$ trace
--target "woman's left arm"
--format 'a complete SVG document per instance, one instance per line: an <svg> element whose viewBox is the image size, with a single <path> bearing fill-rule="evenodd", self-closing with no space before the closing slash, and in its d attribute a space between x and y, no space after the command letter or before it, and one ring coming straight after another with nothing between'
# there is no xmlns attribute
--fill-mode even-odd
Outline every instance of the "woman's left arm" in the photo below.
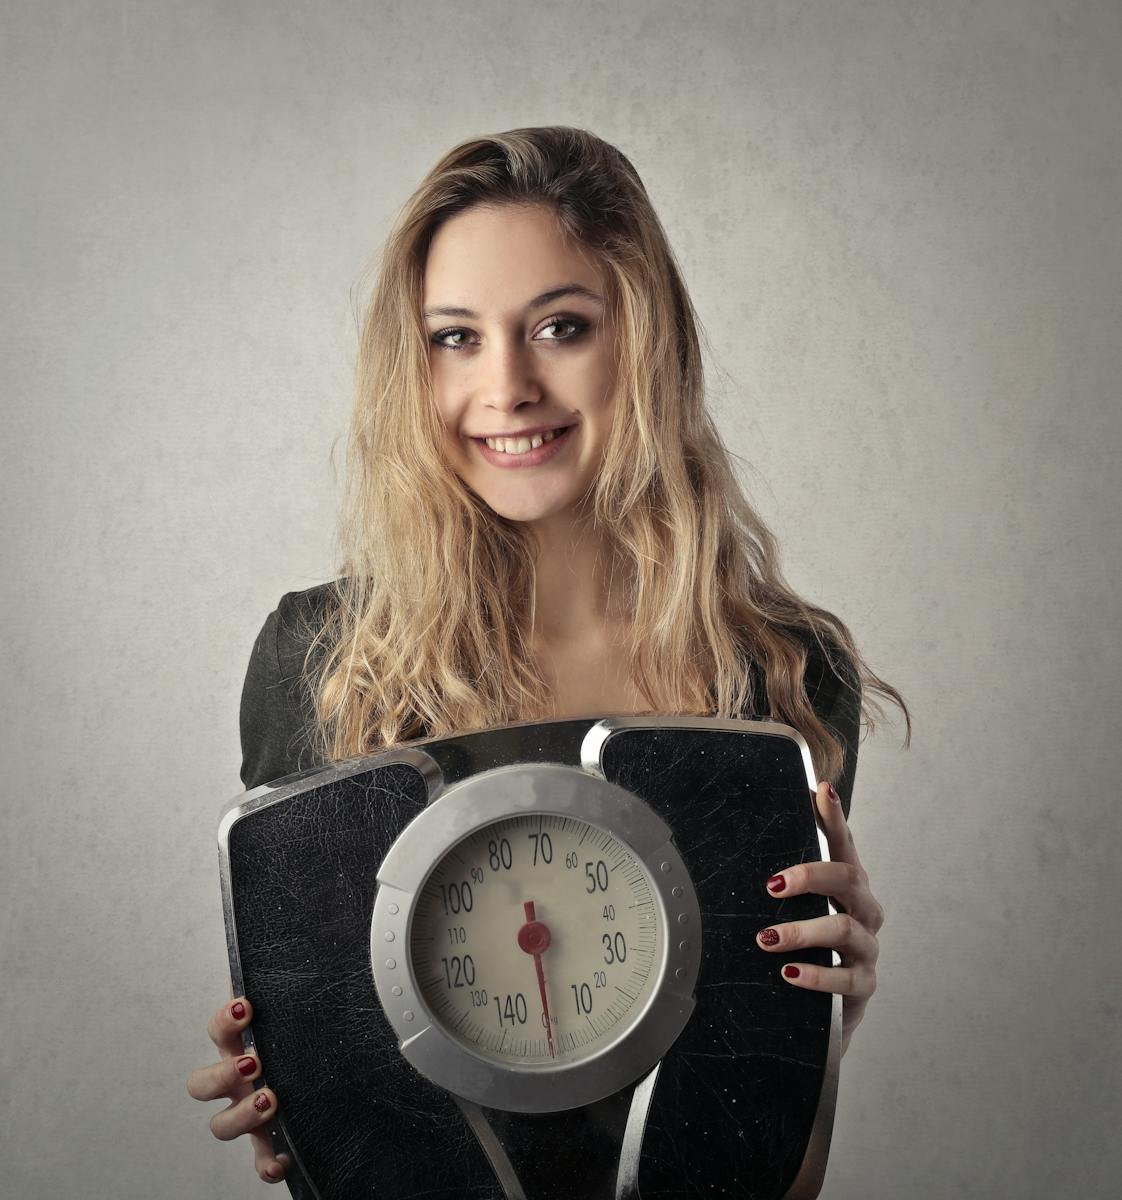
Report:
<svg viewBox="0 0 1122 1200"><path fill-rule="evenodd" d="M876 987L875 966L879 951L876 935L884 924L884 911L870 890L867 874L862 866L837 792L829 782L820 782L815 796L827 840L831 861L807 862L788 867L765 882L769 894L778 898L813 892L830 897L838 914L770 926L757 934L758 945L770 952L789 953L808 946L837 949L842 964L833 968L801 963L787 963L781 976L794 986L843 994L842 1051L843 1055Z"/></svg>

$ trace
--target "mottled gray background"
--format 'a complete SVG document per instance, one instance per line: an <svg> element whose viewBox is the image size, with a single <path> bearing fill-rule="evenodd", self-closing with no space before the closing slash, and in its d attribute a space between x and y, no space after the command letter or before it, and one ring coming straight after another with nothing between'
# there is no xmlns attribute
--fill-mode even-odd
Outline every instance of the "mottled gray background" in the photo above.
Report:
<svg viewBox="0 0 1122 1200"><path fill-rule="evenodd" d="M679 255L711 344L713 404L754 499L781 537L792 584L848 621L873 665L911 701L917 729L910 753L890 726L863 745L851 822L876 894L887 909L877 991L844 1063L825 1198L1107 1197L1118 1175L1118 818L1111 764L1119 741L1119 535L1122 9L1117 0L675 3L9 3L1 18L3 435L1 439L4 647L0 1192L5 1197L259 1197L248 1143L217 1144L184 1078L213 1057L204 1021L229 992L214 846L218 807L240 791L237 704L253 636L281 593L331 578L333 521L356 343L350 295L398 207L439 154L467 136L531 124L578 124L621 146L644 177Z"/></svg>

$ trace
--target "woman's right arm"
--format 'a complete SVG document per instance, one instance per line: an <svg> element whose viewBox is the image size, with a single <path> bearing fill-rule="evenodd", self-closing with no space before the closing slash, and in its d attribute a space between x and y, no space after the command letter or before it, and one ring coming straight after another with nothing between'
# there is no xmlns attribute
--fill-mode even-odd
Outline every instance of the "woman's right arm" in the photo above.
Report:
<svg viewBox="0 0 1122 1200"><path fill-rule="evenodd" d="M310 744L309 727L313 720L313 707L302 677L303 661L307 646L303 623L319 614L309 608L314 602L307 593L286 593L266 619L254 642L243 685L239 718L242 763L240 777L247 791L317 763L316 756Z"/></svg>
<svg viewBox="0 0 1122 1200"><path fill-rule="evenodd" d="M252 1020L252 1003L245 997L235 997L216 1011L208 1023L208 1034L221 1055L219 1061L192 1072L187 1082L188 1093L201 1102L225 1098L232 1102L209 1121L213 1136L226 1142L248 1133L254 1149L255 1167L261 1180L272 1183L284 1179L288 1155L275 1156L266 1126L276 1114L279 1101L269 1087L253 1088L263 1069L259 1058L244 1051L242 1033ZM292 695L300 696L291 672L282 669L279 641L282 631L290 640L289 623L281 621L294 597L287 594L267 618L254 643L242 691L240 711L240 732L242 752L241 779L247 791L299 769L298 756L302 714ZM286 662L292 656L286 640Z"/></svg>

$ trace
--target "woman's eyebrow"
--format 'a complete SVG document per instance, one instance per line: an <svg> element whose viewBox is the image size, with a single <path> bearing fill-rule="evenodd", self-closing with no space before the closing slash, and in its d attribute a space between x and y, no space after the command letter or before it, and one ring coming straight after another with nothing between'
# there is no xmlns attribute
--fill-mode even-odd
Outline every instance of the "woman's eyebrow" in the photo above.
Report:
<svg viewBox="0 0 1122 1200"><path fill-rule="evenodd" d="M576 295L603 304L603 298L596 292L580 284L572 283L561 285L547 290L530 300L525 307L527 311L550 304L565 296ZM479 314L467 308L454 306L441 306L424 309L423 317L454 317L472 319L479 319Z"/></svg>

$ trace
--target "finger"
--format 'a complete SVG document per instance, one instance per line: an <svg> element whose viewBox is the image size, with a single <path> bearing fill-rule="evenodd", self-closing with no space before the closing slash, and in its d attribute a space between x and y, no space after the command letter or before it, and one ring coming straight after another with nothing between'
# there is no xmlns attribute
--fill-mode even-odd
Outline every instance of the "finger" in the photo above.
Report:
<svg viewBox="0 0 1122 1200"><path fill-rule="evenodd" d="M757 943L768 952L789 952L808 947L825 947L837 950L842 954L842 963L847 966L874 965L879 955L879 945L876 938L865 927L852 917L845 913L770 926L757 933Z"/></svg>
<svg viewBox="0 0 1122 1200"><path fill-rule="evenodd" d="M196 1070L188 1077L187 1092L196 1100L207 1101L224 1097L239 1100L246 1092L246 1087L261 1074L260 1061L254 1055L241 1055L224 1058L218 1063Z"/></svg>
<svg viewBox="0 0 1122 1200"><path fill-rule="evenodd" d="M267 1131L257 1129L250 1132L250 1137L254 1148L255 1168L260 1178L267 1183L276 1183L284 1179L290 1159L288 1154L274 1155L272 1141Z"/></svg>
<svg viewBox="0 0 1122 1200"><path fill-rule="evenodd" d="M277 1104L275 1093L268 1087L263 1087L252 1092L212 1117L210 1127L212 1134L219 1140L228 1141L266 1124L275 1115Z"/></svg>
<svg viewBox="0 0 1122 1200"><path fill-rule="evenodd" d="M835 901L835 907L852 916L873 933L877 933L884 923L884 911L870 891L867 875L860 863L841 861L813 861L787 867L767 880L766 888L770 895L780 898L808 893L824 895Z"/></svg>
<svg viewBox="0 0 1122 1200"><path fill-rule="evenodd" d="M842 994L867 1000L875 991L876 983L875 972L872 967L862 965L826 967L802 963L787 963L780 971L781 978L795 986L810 990Z"/></svg>
<svg viewBox="0 0 1122 1200"><path fill-rule="evenodd" d="M860 865L854 841L844 814L838 793L828 781L823 781L818 784L816 795L816 805L827 840L830 856L833 861L844 861L856 865Z"/></svg>
<svg viewBox="0 0 1122 1200"><path fill-rule="evenodd" d="M252 1007L246 997L238 997L222 1007L213 1015L208 1023L207 1033L224 1058L241 1055L243 1051L242 1031L248 1026L252 1018Z"/></svg>

